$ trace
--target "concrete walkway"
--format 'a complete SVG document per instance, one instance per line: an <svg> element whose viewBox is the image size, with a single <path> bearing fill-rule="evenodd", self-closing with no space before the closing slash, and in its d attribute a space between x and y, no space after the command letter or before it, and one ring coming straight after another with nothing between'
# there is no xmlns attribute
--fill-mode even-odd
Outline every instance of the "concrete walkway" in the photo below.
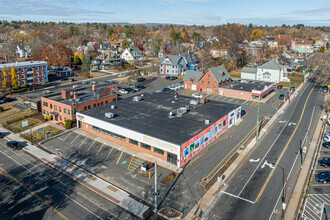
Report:
<svg viewBox="0 0 330 220"><path fill-rule="evenodd" d="M131 195L125 191L119 188L88 172L66 160L57 155L48 153L35 146L28 143L21 139L16 135L10 133L9 135L6 135L5 139L9 141L18 141L24 145L23 151L35 157L51 167L64 174L68 176L90 190L96 193L101 196L105 199L119 206L125 210L131 213L140 218L144 218L147 214L150 208L150 207L131 197ZM0 132L5 133L9 133L8 131L0 127Z"/></svg>

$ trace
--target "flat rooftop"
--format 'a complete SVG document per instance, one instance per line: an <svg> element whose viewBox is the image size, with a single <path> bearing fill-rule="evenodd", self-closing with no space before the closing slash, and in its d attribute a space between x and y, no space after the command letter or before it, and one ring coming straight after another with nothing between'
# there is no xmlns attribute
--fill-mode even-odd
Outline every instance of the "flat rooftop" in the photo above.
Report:
<svg viewBox="0 0 330 220"><path fill-rule="evenodd" d="M182 144L226 115L233 110L239 107L239 105L231 104L210 100L205 104L191 105L190 102L193 98L184 96L178 96L177 100L174 94L166 93L157 93L155 94L144 94L141 101L137 102L133 102L133 97L122 99L112 103L102 106L86 110L80 113L109 123L115 125L141 133L165 141L175 144L180 145ZM181 107L185 107L188 104L192 109L181 117L168 118L169 112L174 112ZM114 113L115 117L111 119L105 117L105 113L108 112ZM210 124L205 124L205 120L210 120ZM115 105L115 109L111 109L111 105Z"/></svg>
<svg viewBox="0 0 330 220"><path fill-rule="evenodd" d="M47 95L54 94L60 94L62 90L68 90L73 89L74 84L75 85L79 85L80 86L79 89L82 88L91 88L92 84L90 83L86 84L82 84L82 82L76 82L76 83L68 85L58 86L50 88L48 88L40 90L31 91L18 94L18 96L27 98L34 101L41 101L41 97L45 97ZM96 88L100 88L111 84L107 82L99 82L96 84ZM47 90L50 92L47 94L45 93L46 89ZM92 81L94 80L89 80Z"/></svg>
<svg viewBox="0 0 330 220"><path fill-rule="evenodd" d="M43 61L25 61L21 62L17 62L9 63L0 64L0 69L4 68L5 67L13 67L11 66L18 67L33 66L37 65L46 64L47 66L47 62Z"/></svg>
<svg viewBox="0 0 330 220"><path fill-rule="evenodd" d="M272 84L271 82L257 81L252 81L248 83L245 83L236 81L232 81L228 83L220 86L220 88L223 88L237 90L249 92L252 92L252 90L260 90L264 89L265 85L268 86Z"/></svg>

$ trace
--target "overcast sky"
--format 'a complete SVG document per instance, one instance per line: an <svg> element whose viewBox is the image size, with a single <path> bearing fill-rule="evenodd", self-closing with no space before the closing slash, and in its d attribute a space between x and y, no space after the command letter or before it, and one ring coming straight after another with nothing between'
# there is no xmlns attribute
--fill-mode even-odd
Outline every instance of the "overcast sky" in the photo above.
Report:
<svg viewBox="0 0 330 220"><path fill-rule="evenodd" d="M287 24L291 25L299 23L315 26L330 26L330 0L318 0L314 1L300 0L278 0L274 1L260 0L0 0L0 19L12 20L53 21L57 22L61 21L74 22L103 22L107 23L114 22L143 23L166 23L192 25L216 25L231 22L246 24L252 23L256 25L270 25L268 26Z"/></svg>

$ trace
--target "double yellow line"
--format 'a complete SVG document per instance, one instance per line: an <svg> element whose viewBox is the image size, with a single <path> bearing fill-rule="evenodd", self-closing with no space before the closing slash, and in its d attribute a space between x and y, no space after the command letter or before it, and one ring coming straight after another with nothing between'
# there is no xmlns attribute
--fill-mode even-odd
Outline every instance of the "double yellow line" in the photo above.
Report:
<svg viewBox="0 0 330 220"><path fill-rule="evenodd" d="M239 147L240 147L247 137L251 135L255 130L256 128L256 124L253 129L251 129L247 135L243 138L242 139L226 156L219 162L207 176L203 178L201 182L198 184L204 187L203 182L207 183L209 181L207 181L209 177L213 174L214 174L214 171L218 168L223 164L224 164L224 160L226 160L233 152L235 150Z"/></svg>
<svg viewBox="0 0 330 220"><path fill-rule="evenodd" d="M45 205L47 206L53 211L59 215L62 219L68 220L70 219L65 216L55 208L49 204L43 199L34 192L31 190L26 186L14 177L1 167L0 168L0 174L9 178L13 180L18 183L18 184L24 188L31 194L35 197Z"/></svg>
<svg viewBox="0 0 330 220"><path fill-rule="evenodd" d="M296 126L294 131L291 136L282 152L277 161L274 167L268 177L262 188L259 193L255 201L255 203L257 203L262 195L265 189L274 173L277 167L288 147L299 126L303 117L306 106L310 96L313 91L315 87L318 82L319 81L316 81L313 87L307 97L301 114L299 121Z"/></svg>

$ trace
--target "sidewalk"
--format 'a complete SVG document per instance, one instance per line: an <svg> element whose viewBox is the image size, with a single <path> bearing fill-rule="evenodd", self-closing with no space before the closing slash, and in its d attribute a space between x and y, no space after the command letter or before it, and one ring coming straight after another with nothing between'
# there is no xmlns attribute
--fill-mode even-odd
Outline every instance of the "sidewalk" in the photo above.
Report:
<svg viewBox="0 0 330 220"><path fill-rule="evenodd" d="M107 145L118 150L134 156L139 158L150 162L154 162L156 161L158 166L161 166L174 172L179 173L182 171L182 168L175 166L166 162L165 161L147 154L133 150L133 149L128 148L107 140L105 139L92 134L84 131L80 129L76 129L74 132L80 135L84 136L102 143L106 143L106 145Z"/></svg>
<svg viewBox="0 0 330 220"><path fill-rule="evenodd" d="M24 146L23 151L35 157L51 167L64 174L76 181L80 184L97 194L101 196L105 199L119 206L125 210L141 218L145 217L150 208L150 207L132 198L130 194L119 188L113 185L73 164L66 160L65 160L54 154L50 154L33 145L30 144L21 139L16 135L10 133L10 134L5 137L6 140L11 141L15 140L16 141L24 143L25 147ZM0 127L0 132L5 133L9 133L8 131Z"/></svg>
<svg viewBox="0 0 330 220"><path fill-rule="evenodd" d="M291 196L289 200L287 208L285 214L285 219L295 219L296 217L297 210L299 207L304 189L306 185L307 180L314 157L315 150L316 150L318 145L317 145L321 131L322 131L322 124L323 124L321 120L318 121L312 140L309 145L308 150L299 174ZM320 114L322 115L325 113L323 112Z"/></svg>

